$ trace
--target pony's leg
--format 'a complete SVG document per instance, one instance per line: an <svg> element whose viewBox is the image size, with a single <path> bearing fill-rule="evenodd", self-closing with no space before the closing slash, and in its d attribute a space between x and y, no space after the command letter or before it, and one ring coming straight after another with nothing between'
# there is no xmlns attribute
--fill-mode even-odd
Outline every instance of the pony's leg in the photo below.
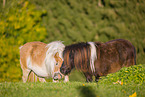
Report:
<svg viewBox="0 0 145 97"><path fill-rule="evenodd" d="M68 82L69 80L69 76L67 74L64 78L64 82Z"/></svg>
<svg viewBox="0 0 145 97"><path fill-rule="evenodd" d="M32 70L29 75L29 81L33 82L37 82L37 80L38 78L40 82L46 82L45 78L38 77Z"/></svg>
<svg viewBox="0 0 145 97"><path fill-rule="evenodd" d="M30 72L32 70L27 69L23 69L23 74L22 79L25 84L27 80Z"/></svg>
<svg viewBox="0 0 145 97"><path fill-rule="evenodd" d="M34 82L38 82L37 81L38 76L37 75L36 76L34 72Z"/></svg>
<svg viewBox="0 0 145 97"><path fill-rule="evenodd" d="M95 75L95 81L98 82L100 77L98 73L99 72L95 72L94 77Z"/></svg>
<svg viewBox="0 0 145 97"><path fill-rule="evenodd" d="M38 80L41 82L46 82L45 78L43 78L39 77L32 71L31 71L29 75L29 77L28 81L31 82L37 82L38 77L40 79Z"/></svg>
<svg viewBox="0 0 145 97"><path fill-rule="evenodd" d="M42 82L46 82L45 78L40 78L39 76L39 81Z"/></svg>
<svg viewBox="0 0 145 97"><path fill-rule="evenodd" d="M98 82L99 80L99 76L95 76L95 81Z"/></svg>
<svg viewBox="0 0 145 97"><path fill-rule="evenodd" d="M87 72L85 73L84 74L86 78L86 82L92 82L93 81L92 76L90 73Z"/></svg>
<svg viewBox="0 0 145 97"><path fill-rule="evenodd" d="M28 81L29 82L37 82L37 76L32 70L29 74Z"/></svg>

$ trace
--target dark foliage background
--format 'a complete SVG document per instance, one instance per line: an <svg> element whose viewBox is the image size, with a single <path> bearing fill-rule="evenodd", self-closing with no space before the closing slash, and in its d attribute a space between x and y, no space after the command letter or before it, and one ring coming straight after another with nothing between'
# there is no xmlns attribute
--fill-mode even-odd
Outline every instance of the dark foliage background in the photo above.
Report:
<svg viewBox="0 0 145 97"><path fill-rule="evenodd" d="M40 0L10 0L6 1L5 8L2 4L3 0L0 0L0 81L17 81L21 80L21 75L22 75L19 62L19 46L20 46L27 42L34 41L41 41L47 43L58 40L64 41L65 45L71 44L76 42L89 41L98 41L105 42L114 39L120 38L129 40L136 48L137 52L137 64L145 64L144 56L145 58L145 0L103 0L99 4L99 0ZM81 73L74 71L69 78L72 80L76 80L71 76L76 76L75 78L80 77Z"/></svg>

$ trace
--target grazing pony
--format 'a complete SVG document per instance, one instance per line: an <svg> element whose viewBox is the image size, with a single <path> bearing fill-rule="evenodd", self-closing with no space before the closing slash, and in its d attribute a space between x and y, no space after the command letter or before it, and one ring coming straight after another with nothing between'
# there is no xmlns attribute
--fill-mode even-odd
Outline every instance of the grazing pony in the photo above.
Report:
<svg viewBox="0 0 145 97"><path fill-rule="evenodd" d="M27 43L20 47L20 61L21 67L23 74L22 78L23 82L26 82L29 75L30 80L34 80L37 81L37 75L39 79L39 81L44 82L46 82L44 78L52 77L54 82L55 79L61 79L63 75L60 72L60 67L63 61L62 54L63 51L65 47L63 43L59 41L55 41L48 44L47 44L40 42L31 42ZM66 75L65 77L65 81L68 81L68 77ZM34 78L35 76L35 80Z"/></svg>
<svg viewBox="0 0 145 97"><path fill-rule="evenodd" d="M87 82L92 82L92 76L95 76L95 80L98 81L99 77L102 76L106 76L107 74L116 72L125 66L126 67L137 64L136 63L136 52L135 48L129 41L121 39L117 39L105 43L95 42L88 42L84 43L84 42L66 46L63 52L63 56L64 60L62 65L60 69L60 72L65 75L68 75L74 67L79 70L80 70L84 73Z"/></svg>

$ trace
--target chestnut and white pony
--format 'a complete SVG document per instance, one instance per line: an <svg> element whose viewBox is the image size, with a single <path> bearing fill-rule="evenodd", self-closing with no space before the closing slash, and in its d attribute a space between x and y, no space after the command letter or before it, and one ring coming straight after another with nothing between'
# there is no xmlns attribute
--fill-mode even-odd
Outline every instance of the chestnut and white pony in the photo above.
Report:
<svg viewBox="0 0 145 97"><path fill-rule="evenodd" d="M63 76L60 72L60 68L63 61L62 54L65 47L63 43L59 41L55 41L48 44L47 44L40 42L31 42L27 43L20 47L20 61L21 67L23 74L22 78L23 82L26 82L29 76L30 80L37 81L37 77L38 77L40 82L46 82L46 80L44 78L52 77L53 78L53 82L55 82L55 79L61 79L64 75ZM69 81L68 76L65 76L64 82L65 80L65 82Z"/></svg>

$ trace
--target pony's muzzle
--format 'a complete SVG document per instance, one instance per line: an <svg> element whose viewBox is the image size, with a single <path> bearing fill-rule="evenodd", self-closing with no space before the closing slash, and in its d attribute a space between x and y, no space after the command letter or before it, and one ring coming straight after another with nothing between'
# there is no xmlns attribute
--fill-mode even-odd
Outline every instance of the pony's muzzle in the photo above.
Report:
<svg viewBox="0 0 145 97"><path fill-rule="evenodd" d="M63 75L68 75L71 71L71 69L70 68L62 67L61 66L60 71Z"/></svg>
<svg viewBox="0 0 145 97"><path fill-rule="evenodd" d="M62 79L62 75L58 72L59 73L55 73L53 78L54 80L58 80Z"/></svg>

